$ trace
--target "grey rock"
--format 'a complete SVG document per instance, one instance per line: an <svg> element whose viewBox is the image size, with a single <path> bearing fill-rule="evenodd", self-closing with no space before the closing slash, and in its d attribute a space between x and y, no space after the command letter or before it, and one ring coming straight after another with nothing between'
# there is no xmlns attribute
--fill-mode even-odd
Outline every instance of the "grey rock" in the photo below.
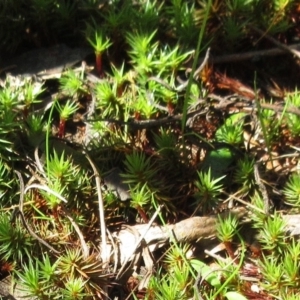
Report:
<svg viewBox="0 0 300 300"><path fill-rule="evenodd" d="M120 176L121 172L122 171L118 168L113 168L108 175L104 177L104 182L107 186L110 191L115 192L116 192L117 196L121 201L125 201L130 199L131 197L129 191L129 185L125 183L124 184L124 179Z"/></svg>
<svg viewBox="0 0 300 300"><path fill-rule="evenodd" d="M62 72L65 68L69 68L73 66L77 63L84 59L89 54L93 53L93 50L89 48L70 48L63 44L61 44L48 48L41 48L30 51L12 59L8 60L3 68L9 67L6 72L14 75L33 74L37 74Z"/></svg>

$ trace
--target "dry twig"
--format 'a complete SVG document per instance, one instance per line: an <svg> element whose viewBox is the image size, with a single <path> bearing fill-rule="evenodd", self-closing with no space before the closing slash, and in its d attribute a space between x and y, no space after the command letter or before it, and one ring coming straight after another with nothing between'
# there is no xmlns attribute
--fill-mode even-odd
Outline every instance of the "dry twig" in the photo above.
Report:
<svg viewBox="0 0 300 300"><path fill-rule="evenodd" d="M300 52L296 49L292 48L281 43L266 33L261 30L257 28L251 27L252 29L253 30L262 35L262 37L266 38L267 39L281 49L286 52L294 55L299 58L300 58Z"/></svg>
<svg viewBox="0 0 300 300"><path fill-rule="evenodd" d="M243 61L261 57L270 57L274 56L283 55L288 51L277 48L271 48L273 49L255 51L251 51L243 53L238 53L226 55L221 56L211 57L209 61L210 62L214 64L230 63ZM292 44L294 45L285 46L287 47L291 50L296 50L298 53L298 49L300 49L300 44ZM202 57L201 61L205 59L203 58Z"/></svg>

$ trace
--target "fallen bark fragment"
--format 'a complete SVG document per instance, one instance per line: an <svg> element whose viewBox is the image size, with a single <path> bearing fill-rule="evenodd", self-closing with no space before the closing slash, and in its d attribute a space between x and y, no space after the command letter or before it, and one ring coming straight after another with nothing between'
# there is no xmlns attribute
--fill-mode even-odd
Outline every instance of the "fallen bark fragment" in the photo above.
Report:
<svg viewBox="0 0 300 300"><path fill-rule="evenodd" d="M148 224L141 224L132 226L135 232L137 231L139 235L144 236L144 240L150 251L152 252L159 248L168 244L173 237L178 242L193 242L202 239L214 237L216 233L216 224L218 217L216 214L211 216L199 217L194 217L186 219L175 224L170 224L165 226L155 225L151 226L149 230L145 233ZM135 243L135 238L131 230L125 228L114 234L118 240L120 259L120 263L122 264L128 256L138 251L138 249L134 249ZM243 206L229 211L239 219L247 216L248 212ZM229 212L225 212L220 215L225 218Z"/></svg>

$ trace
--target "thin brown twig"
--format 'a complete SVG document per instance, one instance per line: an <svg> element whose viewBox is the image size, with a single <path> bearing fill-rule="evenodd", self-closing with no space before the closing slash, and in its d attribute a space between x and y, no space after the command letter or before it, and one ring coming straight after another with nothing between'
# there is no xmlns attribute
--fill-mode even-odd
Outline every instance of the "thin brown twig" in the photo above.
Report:
<svg viewBox="0 0 300 300"><path fill-rule="evenodd" d="M296 108L298 107L293 106L285 108L284 106L280 106L272 104L266 103L262 103L259 105L263 108L273 110L277 112L285 112L294 114L300 116L300 109Z"/></svg>
<svg viewBox="0 0 300 300"><path fill-rule="evenodd" d="M138 120L129 121L125 121L113 119L106 119L96 118L98 119L86 120L89 122L95 122L100 121L118 124L121 125L127 125L133 128L139 129L150 128L180 121L181 121L182 117L182 114L178 114L176 115L170 116L158 119L153 119L137 121ZM188 113L187 116L189 118L198 115L206 114L208 110L201 108L199 109L198 109Z"/></svg>
<svg viewBox="0 0 300 300"><path fill-rule="evenodd" d="M237 62L254 59L254 58L259 57L270 57L274 56L283 55L287 53L287 52L286 48L285 50L278 48L270 48L272 49L253 51L251 51L243 53L236 53L227 55L223 55L214 57L212 56L210 57L209 62L216 64L228 63ZM285 47L289 48L289 52L296 50L297 51L297 53L300 48L300 44L299 43L297 44L293 44ZM200 62L204 60L203 56L200 60Z"/></svg>
<svg viewBox="0 0 300 300"><path fill-rule="evenodd" d="M177 114L175 115L166 117L158 119L154 119L138 121L138 120L129 121L125 121L113 119L103 119L99 118L91 120L88 120L88 122L93 122L100 121L118 124L119 125L126 125L136 129L146 129L177 122L182 120L182 114ZM261 103L260 106L265 109L273 110L277 112L285 112L294 114L300 116L300 110L296 107L291 107L285 108L287 107L266 103ZM210 108L202 108L192 111L187 114L188 119L201 115L206 115ZM219 110L227 107L235 103L237 101L226 100L218 104L213 106L214 109ZM239 107L239 109L245 109L249 107L249 103L245 103L244 105ZM251 110L257 110L251 106Z"/></svg>
<svg viewBox="0 0 300 300"><path fill-rule="evenodd" d="M293 106L289 107L286 107L272 104L266 103L260 103L260 107L264 109L273 110L273 111L282 113L284 112L294 114L300 116L300 109L297 109L299 108ZM257 108L251 107L244 105L237 107L245 110L250 109L252 110L250 111L257 110ZM217 106L216 108L218 108Z"/></svg>
<svg viewBox="0 0 300 300"><path fill-rule="evenodd" d="M291 48L290 47L283 44L278 41L272 37L268 34L257 28L253 27L250 28L263 36L263 37L267 39L274 44L279 48L286 52L290 53L300 58L300 52L298 50Z"/></svg>

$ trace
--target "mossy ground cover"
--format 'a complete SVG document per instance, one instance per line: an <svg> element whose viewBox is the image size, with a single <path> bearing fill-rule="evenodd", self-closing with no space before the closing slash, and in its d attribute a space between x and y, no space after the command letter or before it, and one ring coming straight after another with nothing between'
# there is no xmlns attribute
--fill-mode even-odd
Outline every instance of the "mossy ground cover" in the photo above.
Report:
<svg viewBox="0 0 300 300"><path fill-rule="evenodd" d="M5 1L0 4L1 71L0 110L0 255L2 276L11 275L32 299L98 299L107 297L121 299L298 299L300 279L299 267L300 253L296 232L291 233L289 215L297 216L300 207L299 142L300 118L299 67L300 7L297 1L230 1L94 1L88 0L66 1L35 0L31 1ZM190 220L183 239L179 237L178 225L168 236L168 241L156 241L156 247L144 247L145 240L135 225L144 224L166 228ZM135 238L136 251L126 259L117 250L121 237L114 235L126 227ZM207 220L215 234L188 239L196 221ZM54 60L54 66L46 63Z"/></svg>

